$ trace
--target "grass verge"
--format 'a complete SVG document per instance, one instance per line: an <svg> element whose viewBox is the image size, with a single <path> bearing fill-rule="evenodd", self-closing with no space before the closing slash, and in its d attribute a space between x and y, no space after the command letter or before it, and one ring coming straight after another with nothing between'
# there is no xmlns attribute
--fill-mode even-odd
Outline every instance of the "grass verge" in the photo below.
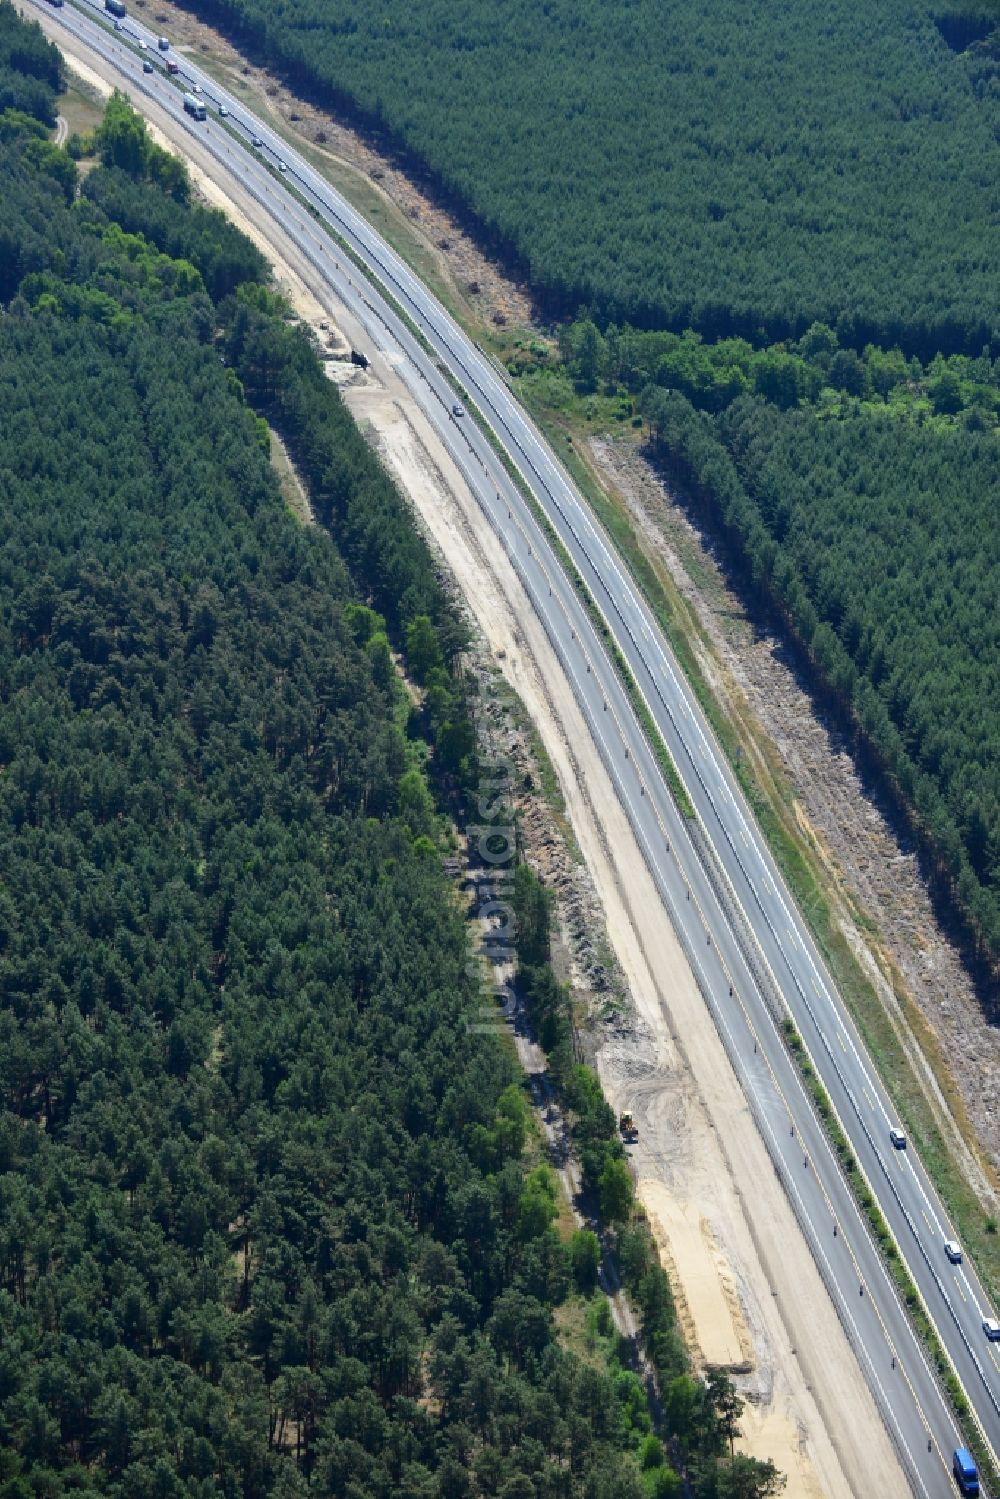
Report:
<svg viewBox="0 0 1000 1499"><path fill-rule="evenodd" d="M317 143L304 134L298 123L287 120L266 93L248 83L238 70L209 53L198 51L198 65L237 98L245 102L247 109L260 116L372 225L458 320L468 327L473 313L454 282L442 272L442 265L425 238L415 230L405 212L358 167L339 154L331 143Z"/></svg>
<svg viewBox="0 0 1000 1499"><path fill-rule="evenodd" d="M100 125L104 116L104 105L96 90L73 73L71 63L67 67L68 80L66 90L59 98L59 112L66 121L69 135L78 134L82 136L88 135Z"/></svg>
<svg viewBox="0 0 1000 1499"><path fill-rule="evenodd" d="M893 1017L851 947L836 909L832 878L817 850L807 840L795 816L795 794L773 745L761 742L759 724L740 726L710 689L700 665L698 649L713 649L669 574L652 560L622 504L602 488L572 439L580 436L584 421L582 410L571 417L564 410L548 411L535 400L528 407L608 532L656 617L742 787L759 826L885 1084L896 1109L943 1200L994 1304L1000 1299L1000 1235L944 1135ZM982 1162L977 1140L938 1039L891 967L887 980L903 1023L913 1033L972 1157ZM851 918L867 940L878 933L858 902L845 895ZM753 738L753 759L742 750Z"/></svg>
<svg viewBox="0 0 1000 1499"><path fill-rule="evenodd" d="M576 591L624 687L632 707L638 717L652 752L682 815L694 819L695 810L671 756L656 727L645 700L603 614L550 520L541 507L529 487L492 430L470 403L470 408L508 475L518 489Z"/></svg>
<svg viewBox="0 0 1000 1499"><path fill-rule="evenodd" d="M741 733L706 683L695 648L694 625L673 584L655 567L625 510L602 487L575 448L570 419L533 400L528 407L615 544L665 634L717 738L734 769L774 857L810 927L811 933L919 1152L994 1300L1000 1271L1000 1238L949 1148L903 1046L876 991L858 963L834 913L823 869L800 835L793 813L794 796L771 750L762 775L742 752ZM516 483L578 593L615 666L682 815L693 817L695 812L682 781L604 617L554 529L492 430L480 419L465 390L457 390L481 426L509 476ZM940 1087L957 1113L969 1146L976 1151L970 1124L961 1115L954 1087L941 1058L929 1057ZM427 341L391 295L385 298L429 353ZM897 987L897 1001L903 1003L911 1028L916 1023L915 1007ZM920 1038L926 1054L931 1039L925 1028ZM871 929L855 908L854 918ZM360 269L364 265L344 246Z"/></svg>
<svg viewBox="0 0 1000 1499"><path fill-rule="evenodd" d="M742 754L739 727L711 693L701 670L694 645L696 627L672 586L653 563L623 506L607 493L575 449L573 438L593 429L593 416L606 416L605 410L555 410L525 388L526 405L558 452L616 545L661 625L718 739L734 767L768 844L805 916L820 951L853 1016L893 1100L994 1300L1000 1275L1000 1239L942 1133L884 1005L851 950L832 907L829 877L794 823L792 791L778 765L776 753L768 746L754 768ZM456 319L489 350L499 343L494 330L479 326L426 245L409 226L405 216L356 169L310 143L257 95L246 101L266 108L273 124L361 212L372 218L397 252L421 275ZM935 1038L897 981L896 996L974 1155L978 1155L975 1138ZM201 63L228 86L250 93L230 68L200 54ZM693 813L673 763L659 757L669 784L687 816ZM574 570L570 573L610 650L606 625ZM651 721L633 680L627 687L648 735ZM871 921L855 905L851 916L871 936ZM573 564L556 541L563 565ZM655 732L650 738L654 747L661 743ZM551 528L538 516L552 540Z"/></svg>

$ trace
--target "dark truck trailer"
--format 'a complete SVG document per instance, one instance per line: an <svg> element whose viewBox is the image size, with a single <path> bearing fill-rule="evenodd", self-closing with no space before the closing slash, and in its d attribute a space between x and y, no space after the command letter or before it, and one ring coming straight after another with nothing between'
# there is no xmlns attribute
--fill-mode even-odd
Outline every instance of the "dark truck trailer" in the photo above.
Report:
<svg viewBox="0 0 1000 1499"><path fill-rule="evenodd" d="M123 18L128 14L124 0L105 0L105 8L108 13L118 18Z"/></svg>
<svg viewBox="0 0 1000 1499"><path fill-rule="evenodd" d="M953 1472L960 1491L963 1495L972 1496L979 1496L980 1490L977 1468L970 1452L964 1448L955 1449L953 1460Z"/></svg>

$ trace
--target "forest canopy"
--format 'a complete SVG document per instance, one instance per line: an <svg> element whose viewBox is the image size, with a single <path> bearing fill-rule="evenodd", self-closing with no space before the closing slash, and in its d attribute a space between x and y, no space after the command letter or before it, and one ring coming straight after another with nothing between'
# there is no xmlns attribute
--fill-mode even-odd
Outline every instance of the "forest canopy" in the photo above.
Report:
<svg viewBox="0 0 1000 1499"><path fill-rule="evenodd" d="M903 798L981 948L995 958L1000 949L1000 685L1000 549L995 521L1000 501L1000 452L994 432L908 421L874 405L824 419L806 408L785 409L757 394L740 394L716 416L695 411L688 396L653 385L642 398L657 446L738 554L751 585L778 607L819 671L825 689L853 717L874 760Z"/></svg>
<svg viewBox="0 0 1000 1499"><path fill-rule="evenodd" d="M314 1491L350 1499L676 1499L682 1484L652 1426L645 1389L620 1359L606 1302L593 1292L596 1239L558 1231L553 1174L527 1157L528 1113L513 1050L479 1025L484 999L464 917L442 862L442 826L427 773L461 786L476 767L458 658L464 636L410 516L277 296L252 245L198 204L116 99L96 142L104 155L79 194L74 163L38 133L53 106L52 82L0 118L0 188L5 252L0 366L0 928L0 1488L5 1499L107 1494L119 1499L293 1498ZM728 1452L732 1389L687 1375L666 1277L637 1228L621 1229L621 1262L664 1388L672 1455L697 1495L776 1493L774 1466ZM585 1159L619 1220L632 1197L614 1120L592 1073L569 1064L565 1076ZM271 433L249 393L284 427L311 480L322 525L304 526L285 509L269 459ZM560 996L548 967L544 896L521 875L534 1005L559 1045ZM583 1298L588 1356L567 1349L554 1315L572 1294ZM389 652L389 637L426 693L426 713L410 709Z"/></svg>
<svg viewBox="0 0 1000 1499"><path fill-rule="evenodd" d="M992 52L953 52L923 0L884 0L877 13L850 0L717 1L698 7L689 0L559 0L539 6L535 0L433 0L362 5L343 0L186 0L193 10L227 28L292 81L387 134L527 277L545 312L562 318L587 305L600 320L763 339L800 335L816 318L834 326L848 346L899 344L907 354L975 354L999 336L1000 262L991 251L998 208L1000 75Z"/></svg>
<svg viewBox="0 0 1000 1499"><path fill-rule="evenodd" d="M223 21L289 77L386 134L524 274L546 311L565 320L559 344L579 389L641 392L663 456L703 494L722 483L706 509L815 658L823 687L839 697L927 842L980 946L1000 952L1000 762L997 750L996 560L989 547L998 495L996 435L1000 404L1000 261L992 252L1000 176L1000 33L994 0L887 0L877 16L847 1L747 6L721 0L697 9L686 0L499 6L482 0L362 7L344 0L287 0L278 11L259 0L189 0L200 13Z"/></svg>

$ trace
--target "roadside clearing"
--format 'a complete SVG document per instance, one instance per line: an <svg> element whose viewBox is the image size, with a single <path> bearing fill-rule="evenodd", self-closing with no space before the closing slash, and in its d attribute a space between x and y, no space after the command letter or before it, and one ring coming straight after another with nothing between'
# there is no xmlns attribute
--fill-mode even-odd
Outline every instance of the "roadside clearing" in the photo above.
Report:
<svg viewBox="0 0 1000 1499"><path fill-rule="evenodd" d="M679 507L629 442L594 441L595 428L561 412L534 410L548 436L557 435L561 454L619 542L628 523L638 523L624 554L647 582L653 570L653 606L672 615L672 641L730 753L738 742L752 760L753 798L767 839L790 872L796 895L915 1141L989 1284L1000 1280L1000 1238L995 1231L1000 1201L1000 1118L994 1106L1000 1079L1000 1033L987 1025L958 956L935 919L912 852L901 848L857 778L787 668L782 679L770 641L738 660L730 627L740 612L738 600L724 599L719 621L709 619L721 589L708 546L701 551ZM247 61L219 31L171 0L158 0L157 15L176 42L262 115L369 218L485 348L504 359L523 344L552 343L533 322L529 292L491 263L458 223L373 142L310 102L297 98L280 78ZM666 539L659 523L668 508L672 525ZM677 520L691 534L676 548Z"/></svg>
<svg viewBox="0 0 1000 1499"><path fill-rule="evenodd" d="M372 424L388 461L439 545L489 642L536 724L560 781L570 819L603 900L610 938L632 987L639 1019L632 1029L632 1043L649 1071L664 1068L663 1088L686 1097L686 1116L674 1137L646 1142L652 1161L639 1175L657 1175L657 1153L692 1152L699 1163L714 1158L718 1199L700 1208L726 1252L755 1337L754 1355L772 1402L781 1383L823 1493L840 1496L876 1483L884 1492L902 1493L907 1487L862 1377L757 1134L711 1020L671 930L620 805L543 631L476 504L394 367L367 339L273 225L252 226L253 207L228 185L225 193L208 185L216 166L197 142L150 104L147 114L192 162L194 181L226 206L276 263L277 278L298 312L339 321L350 345L368 353L373 368L364 383L344 386L349 407ZM616 1076L612 1058L597 1061L612 1104L625 1108L625 1077ZM754 1218L746 1212L737 1182L753 1183ZM697 1190L683 1192L686 1201L698 1201Z"/></svg>

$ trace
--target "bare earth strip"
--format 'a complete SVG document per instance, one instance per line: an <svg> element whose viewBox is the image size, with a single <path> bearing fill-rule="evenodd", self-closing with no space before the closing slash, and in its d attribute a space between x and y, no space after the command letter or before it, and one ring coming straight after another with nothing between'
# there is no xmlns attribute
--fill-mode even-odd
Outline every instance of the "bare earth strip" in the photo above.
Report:
<svg viewBox="0 0 1000 1499"><path fill-rule="evenodd" d="M748 1432L772 1444L768 1452L790 1476L789 1494L842 1496L879 1481L896 1494L908 1488L849 1346L765 1151L742 1094L581 714L533 610L474 499L396 374L376 357L372 366L387 388L344 391L352 412L375 430L385 460L413 500L467 599L480 629L536 725L559 777L571 822L603 902L609 934L636 1003L640 1021L632 1035L612 1037L598 1055L599 1070L613 1108L631 1107L641 1127L634 1159L640 1182L676 1191L708 1224L749 1334L751 1376L740 1387L759 1404L767 1423L747 1419ZM717 1346L717 1327L704 1317L709 1298L700 1295L690 1306L704 1315L693 1327L695 1344ZM749 1182L760 1229L756 1243L736 1181ZM653 1210L662 1202L649 1187L644 1198Z"/></svg>
<svg viewBox="0 0 1000 1499"><path fill-rule="evenodd" d="M446 450L396 372L273 223L254 224L255 205L228 179L224 190L212 180L218 169L196 139L147 100L142 103L152 126L188 159L195 183L257 242L275 265L276 278L301 316L317 327L320 320L336 321L346 343L368 354L372 369L344 386L345 399L358 420L369 425L388 465L412 501L450 568L490 649L534 721L561 783L569 817L603 904L609 937L631 990L637 1019L626 1031L609 1032L596 1058L612 1106L633 1109L641 1130L633 1160L652 1219L660 1223L668 1258L683 1260L676 1283L692 1319L693 1347L716 1352L729 1336L751 1372L738 1380L751 1404L743 1421L748 1449L773 1459L789 1476L788 1495L840 1499L865 1491L904 1495L909 1486L771 1164L736 1079L579 709L526 596ZM58 26L43 15L43 23L79 73L108 91L91 62L73 57ZM686 1264L690 1252L707 1255L711 1271ZM697 1222L699 1243L692 1249L690 1224ZM671 1213L680 1225L671 1237Z"/></svg>
<svg viewBox="0 0 1000 1499"><path fill-rule="evenodd" d="M306 146L337 186L351 189L361 185L361 195L356 204L391 239L400 232L420 246L421 271L432 273L465 314L489 323L525 326L531 321L532 305L527 288L513 284L489 259L455 219L360 132L309 101L297 97L278 76L248 61L219 31L173 0L135 0L136 9L148 25L162 26L176 48L197 57L200 64L224 78L226 86L253 111Z"/></svg>
<svg viewBox="0 0 1000 1499"><path fill-rule="evenodd" d="M679 1200L658 1180L642 1179L637 1188L646 1209L665 1264L669 1265L681 1313L686 1342L694 1358L705 1367L724 1368L734 1373L749 1373L753 1366L752 1345L724 1259L710 1226L696 1206Z"/></svg>
<svg viewBox="0 0 1000 1499"><path fill-rule="evenodd" d="M601 478L624 501L651 556L666 568L705 636L699 641L691 630L701 669L715 696L743 729L740 736L763 778L768 773L755 747L773 744L795 793L795 815L802 835L819 855L828 873L827 886L839 924L857 960L874 987L925 1096L937 1126L987 1213L1000 1210L1000 1027L987 1022L959 954L937 921L913 848L903 843L857 772L848 745L822 719L775 635L755 628L715 561L710 540L697 530L674 495L641 457L618 441L596 438L590 446Z"/></svg>
<svg viewBox="0 0 1000 1499"><path fill-rule="evenodd" d="M690 604L711 643L699 662L707 680L759 739L769 739L801 799L796 808L802 832L826 864L845 934L876 991L952 1153L989 1214L1000 1211L1000 1030L987 1024L958 953L935 918L912 850L900 844L854 770L848 749L830 734L783 659L779 640L754 635L737 600L726 593L709 549L645 463L618 443L599 441L592 445L601 480L619 492ZM405 221L419 257L466 315L528 329L532 321L530 295L490 262L451 216L368 139L327 112L296 97L278 77L248 62L217 30L170 0L134 0L148 21L152 12L177 42L224 75L228 84L319 153L335 181L362 181L384 231ZM863 929L856 916L859 906L867 917Z"/></svg>

